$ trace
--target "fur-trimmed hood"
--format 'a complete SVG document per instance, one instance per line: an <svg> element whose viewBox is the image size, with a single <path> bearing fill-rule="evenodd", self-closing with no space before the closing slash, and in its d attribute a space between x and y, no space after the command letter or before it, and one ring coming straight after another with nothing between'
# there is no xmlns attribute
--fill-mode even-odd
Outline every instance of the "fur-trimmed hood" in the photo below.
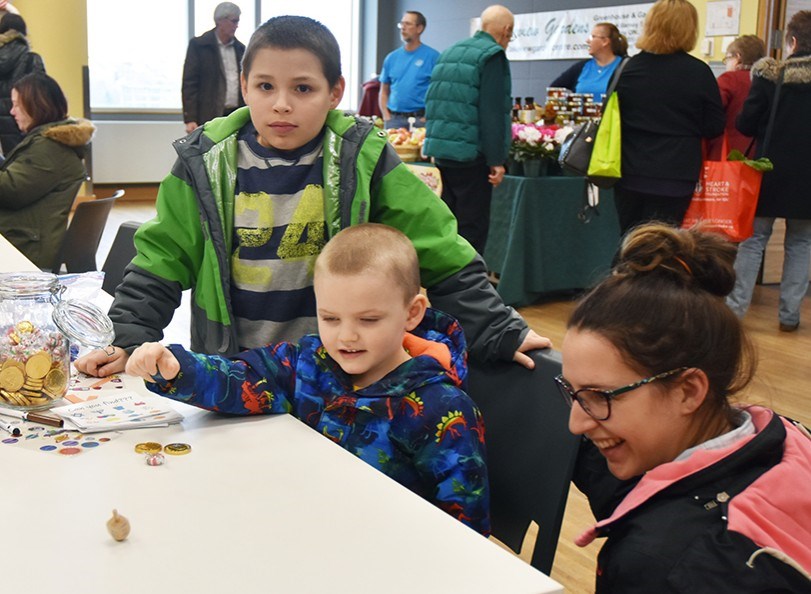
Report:
<svg viewBox="0 0 811 594"><path fill-rule="evenodd" d="M70 147L82 147L90 143L94 135L96 128L91 122L85 119L69 119L43 126L40 133L45 137Z"/></svg>
<svg viewBox="0 0 811 594"><path fill-rule="evenodd" d="M11 75L18 64L30 50L29 44L25 36L12 29L0 34L0 76L7 76Z"/></svg>
<svg viewBox="0 0 811 594"><path fill-rule="evenodd" d="M21 33L14 29L10 29L0 34L0 46L4 45L12 41L17 39L21 39L25 43L26 47L29 45L26 37Z"/></svg>
<svg viewBox="0 0 811 594"><path fill-rule="evenodd" d="M811 84L811 56L807 55L791 57L783 61L779 61L773 58L769 57L762 58L753 65L752 70L753 77L761 77L773 82L777 81L781 70L785 69L783 84Z"/></svg>

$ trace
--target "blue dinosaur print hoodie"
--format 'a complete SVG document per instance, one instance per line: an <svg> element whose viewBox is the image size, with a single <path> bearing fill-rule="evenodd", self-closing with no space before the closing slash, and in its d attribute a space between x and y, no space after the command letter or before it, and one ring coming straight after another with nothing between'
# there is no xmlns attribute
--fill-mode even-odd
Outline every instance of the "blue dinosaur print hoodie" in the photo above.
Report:
<svg viewBox="0 0 811 594"><path fill-rule="evenodd" d="M405 337L404 346L412 357L373 385L356 390L350 378L327 353L318 335L307 335L297 343L284 342L242 352L232 358L192 353L175 344L169 347L180 363L181 371L174 380L146 384L153 392L203 409L239 415L290 413L326 437L483 535L489 535L489 492L484 443L484 423L477 407L461 388L467 375L465 339L457 320L430 308L419 326Z"/></svg>

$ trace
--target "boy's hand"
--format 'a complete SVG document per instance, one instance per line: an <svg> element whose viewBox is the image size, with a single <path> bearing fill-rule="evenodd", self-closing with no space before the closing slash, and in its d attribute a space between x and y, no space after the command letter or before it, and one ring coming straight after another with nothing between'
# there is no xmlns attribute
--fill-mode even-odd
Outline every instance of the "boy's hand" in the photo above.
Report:
<svg viewBox="0 0 811 594"><path fill-rule="evenodd" d="M524 353L528 351L537 349L550 348L552 344L551 340L547 338L538 335L533 330L529 330L523 341L513 356L513 360L518 363L529 369L534 369L535 365L534 361Z"/></svg>
<svg viewBox="0 0 811 594"><path fill-rule="evenodd" d="M97 349L77 359L74 364L77 370L88 375L98 377L105 377L116 373L120 373L124 372L128 357L127 352L118 347L109 347L106 349ZM111 348L113 354L109 354Z"/></svg>
<svg viewBox="0 0 811 594"><path fill-rule="evenodd" d="M127 363L126 368L126 374L140 377L151 384L156 382L155 376L159 374L164 379L168 381L175 379L181 369L179 363L171 351L159 343L146 343L134 350Z"/></svg>

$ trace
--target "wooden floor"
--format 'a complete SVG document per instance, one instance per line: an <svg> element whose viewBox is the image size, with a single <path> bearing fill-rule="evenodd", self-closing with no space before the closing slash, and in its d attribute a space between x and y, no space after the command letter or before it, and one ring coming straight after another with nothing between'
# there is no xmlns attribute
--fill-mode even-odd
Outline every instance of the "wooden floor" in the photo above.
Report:
<svg viewBox="0 0 811 594"><path fill-rule="evenodd" d="M751 308L744 322L759 351L760 363L757 376L746 394L746 401L767 405L784 414L811 426L811 408L807 402L811 397L811 355L811 300L806 299L803 307L801 327L797 332L789 334L778 332L777 309L778 291L775 285L757 287ZM568 593L584 593L593 592L595 560L602 542L597 541L582 549L572 544L575 537L594 521L584 497L572 486L556 557L552 577L563 585ZM572 298L560 298L524 308L519 310L533 329L541 335L550 337L558 348L562 343L566 321L573 307ZM98 252L98 263L103 262L119 224L128 220L146 221L154 215L154 205L149 202L121 202L114 207ZM188 344L188 303L180 307L167 333L167 340Z"/></svg>
<svg viewBox="0 0 811 594"><path fill-rule="evenodd" d="M777 310L778 306L778 288L774 285L756 287L751 308L744 320L744 325L755 343L759 356L759 365L756 377L741 401L766 405L811 427L811 321L811 299L806 299L803 305L800 330L793 333L778 332ZM567 593L593 593L596 556L602 542L597 541L582 549L573 545L573 539L594 521L584 496L572 486L551 577L565 586ZM535 331L552 339L556 346L560 347L565 331L565 323L573 307L573 300L563 299L533 305L519 310Z"/></svg>

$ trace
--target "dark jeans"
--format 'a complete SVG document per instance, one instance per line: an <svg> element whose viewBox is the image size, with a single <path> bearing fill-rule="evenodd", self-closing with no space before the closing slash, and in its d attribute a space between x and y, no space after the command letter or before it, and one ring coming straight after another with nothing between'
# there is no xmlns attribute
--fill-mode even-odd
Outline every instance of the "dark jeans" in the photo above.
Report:
<svg viewBox="0 0 811 594"><path fill-rule="evenodd" d="M488 166L481 164L475 166L465 167L447 167L439 166L442 182L442 198L455 216L457 220L459 234L471 243L479 254L483 254L486 244L490 220L490 206L492 195L492 186L488 180L490 170Z"/></svg>
<svg viewBox="0 0 811 594"><path fill-rule="evenodd" d="M619 221L621 235L625 234L631 228L643 223L656 220L676 226L680 226L691 201L692 193L685 196L666 196L645 193L629 190L616 186L614 190L615 203Z"/></svg>

